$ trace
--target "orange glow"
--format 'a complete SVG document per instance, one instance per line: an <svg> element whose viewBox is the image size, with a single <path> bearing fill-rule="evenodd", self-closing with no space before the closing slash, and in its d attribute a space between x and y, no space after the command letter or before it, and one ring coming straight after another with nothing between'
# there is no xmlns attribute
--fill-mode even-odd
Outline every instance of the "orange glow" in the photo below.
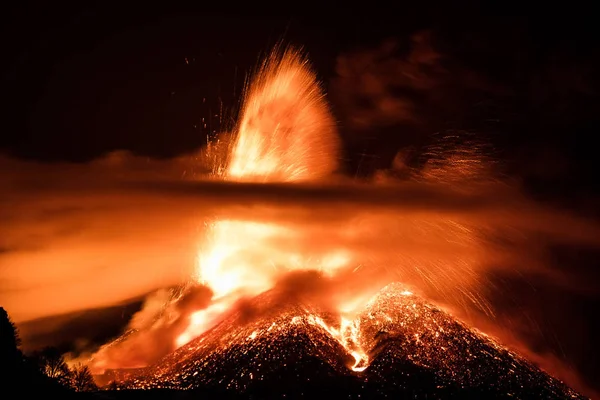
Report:
<svg viewBox="0 0 600 400"><path fill-rule="evenodd" d="M495 314L485 295L490 288L486 272L514 264L544 273L538 242L528 239L528 232L540 232L560 239L599 244L600 233L595 225L535 205L496 179L474 149L440 149L419 171L411 171L405 182L395 177L394 169L378 172L373 180L362 182L334 175L338 168L338 137L333 119L316 80L305 59L292 49L271 55L248 86L239 123L230 141L225 135L190 159L153 162L119 153L85 166L64 165L42 166L0 159L0 184L7 194L0 212L0 237L1 303L20 321L115 304L146 295L146 303L119 338L77 361L89 362L95 374L107 369L144 367L179 349L194 346L234 312L243 313L245 300L271 290L282 292L281 301L307 300L334 317L328 319L312 312L290 316L291 322L320 328L337 341L354 361L348 367L359 373L369 366L371 343L361 334L361 321L371 317L362 311L379 290L392 282L402 282L402 308L385 310L368 330L393 319L403 322L397 311L406 312L414 295L451 308L459 316L462 309L492 320ZM244 334L249 341L261 336L257 327ZM301 277L293 274L308 271L317 273Z"/></svg>

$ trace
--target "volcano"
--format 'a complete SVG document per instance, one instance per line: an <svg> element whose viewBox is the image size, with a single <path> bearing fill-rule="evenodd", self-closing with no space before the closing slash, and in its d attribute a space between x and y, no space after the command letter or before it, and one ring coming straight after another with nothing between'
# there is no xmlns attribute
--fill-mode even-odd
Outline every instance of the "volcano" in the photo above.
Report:
<svg viewBox="0 0 600 400"><path fill-rule="evenodd" d="M335 397L364 397L413 396L420 398L584 398L561 382L486 336L466 326L446 312L411 293L401 284L394 283L385 287L374 296L352 322L356 330L354 345L365 350L365 367L355 367L360 361L330 331L337 329L335 315L323 309L300 301L282 301L282 297L272 291L264 293L242 304L214 328L149 367L132 371L123 383L126 387L140 389L161 388L184 389L209 388L227 390L237 394L276 398L305 397L328 391Z"/></svg>
<svg viewBox="0 0 600 400"><path fill-rule="evenodd" d="M152 333L154 329L164 335L152 335L150 343L135 335L120 338L133 349L159 347L166 356L132 364L118 345L102 347L94 356L93 365L102 369L112 367L99 381L114 380L131 389L186 389L199 398L201 391L253 398L341 397L348 398L406 397L419 398L582 398L579 394L518 355L423 299L431 297L414 280L431 282L436 291L454 294L468 293L479 299L480 269L497 256L486 234L500 229L476 218L460 218L460 213L444 215L420 211L411 216L409 211L381 212L374 202L333 220L328 229L312 212L312 205L299 199L296 207L284 208L274 203L251 208L251 214L223 213L212 220L199 250L191 287L207 287L212 295L208 305L203 300L190 311L184 297L168 299L161 314L146 331ZM226 157L213 165L215 178L234 185L280 184L284 190L303 184L330 185L338 177L340 142L332 115L319 84L306 59L293 49L275 50L253 78L246 92L235 137L225 148ZM467 187L481 162L464 157L458 162L453 151L447 165L424 173L422 184L446 187L446 181L457 172L467 180L460 186ZM308 275L313 272L330 280L322 286ZM327 213L336 216L337 202L328 203ZM419 288L425 297L412 293L404 284ZM376 180L369 184L372 190L383 186ZM148 365L142 368L124 370L130 365ZM373 288L383 288L368 300ZM460 209L471 204L465 199ZM473 186L481 190L473 177Z"/></svg>

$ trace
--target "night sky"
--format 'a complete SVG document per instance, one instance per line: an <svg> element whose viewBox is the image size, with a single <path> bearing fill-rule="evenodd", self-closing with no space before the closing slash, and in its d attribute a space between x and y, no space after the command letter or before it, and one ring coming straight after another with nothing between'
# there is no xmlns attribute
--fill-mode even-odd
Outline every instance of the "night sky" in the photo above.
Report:
<svg viewBox="0 0 600 400"><path fill-rule="evenodd" d="M404 58L409 51L409 36L421 30L433 31L431 43L444 56L440 64L451 72L436 89L436 97L410 87L397 87L394 93L415 103L416 120L409 124L390 123L353 143L347 158L388 148L392 139L397 147L418 143L425 136L444 129L475 129L495 134L497 143L521 148L535 141L571 152L591 148L583 143L594 129L595 77L591 76L598 59L592 24L565 17L560 24L551 18L447 16L442 8L429 13L406 10L404 14L393 11L379 15L323 12L300 17L280 12L280 16L252 16L194 11L178 12L148 8L134 9L91 6L64 9L38 6L23 6L7 14L8 24L3 24L3 91L10 105L0 146L14 155L45 160L86 160L115 149L127 149L142 155L166 157L189 151L205 143L206 134L219 129L219 118L227 129L236 115L245 78L262 56L279 40L304 47L322 79L344 136L357 135L339 98L346 94L334 85L337 57L349 51L377 49L385 40L396 39L397 45L388 57ZM356 99L366 108L369 99Z"/></svg>
<svg viewBox="0 0 600 400"><path fill-rule="evenodd" d="M97 6L59 7L22 2L3 12L1 82L3 120L0 151L14 157L52 162L62 161L85 162L120 148L145 157L164 158L189 153L206 144L207 136L234 126L246 77L277 41L303 46L320 77L338 122L345 149L342 163L350 175L368 175L378 168L387 168L398 150L407 149L410 163L422 162L420 149L441 133L451 131L474 132L491 143L493 156L501 160L506 175L521 182L534 197L566 206L592 218L598 217L597 148L594 144L600 125L598 76L600 49L590 11L577 10L591 18L550 17L540 8L538 17L459 16L439 7L429 13L426 6L363 13L337 10L315 10L314 15L295 16L290 12L270 16L247 16L243 13L208 13L200 7L183 11L161 9ZM556 249L556 263L568 264L579 281L589 285L583 294L562 294L559 289L523 283L510 286L515 292L527 292L532 319L549 332L538 345L545 346L577 368L591 385L600 372L600 349L595 340L600 332L595 319L600 290L597 254L590 249ZM361 89L361 74L367 70L389 86L385 95L406 106L404 114L384 115ZM419 75L399 81L389 77L412 66ZM341 75L341 59L356 72L351 78ZM434 62L418 63L433 54Z"/></svg>

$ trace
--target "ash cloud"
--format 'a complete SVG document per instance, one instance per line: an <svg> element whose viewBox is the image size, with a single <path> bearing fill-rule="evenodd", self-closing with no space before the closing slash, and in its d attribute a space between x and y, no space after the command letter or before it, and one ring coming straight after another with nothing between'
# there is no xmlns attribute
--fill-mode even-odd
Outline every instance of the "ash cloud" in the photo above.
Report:
<svg viewBox="0 0 600 400"><path fill-rule="evenodd" d="M258 301L253 297L245 297L236 302L232 309L232 313L236 315L238 323L245 324L249 323L286 308L310 305L312 307L327 309L332 306L333 291L335 287L333 280L324 276L321 272L313 270L309 271L293 271L285 273L278 277L272 289L270 289L266 295L263 295L263 301Z"/></svg>
<svg viewBox="0 0 600 400"><path fill-rule="evenodd" d="M379 279L375 279L369 274L345 271L332 275L316 270L298 270L285 272L276 277L271 289L257 297L244 297L238 300L226 316L234 315L237 324L247 324L283 310L304 307L322 312L330 312L334 314L339 312L338 308L340 304L349 301L361 301L372 296L390 281L380 274Z"/></svg>
<svg viewBox="0 0 600 400"><path fill-rule="evenodd" d="M213 294L209 287L197 285L190 285L183 288L168 290L159 290L148 296L141 310L133 315L123 334L119 339L99 348L89 348L85 353L73 354L75 362L80 359L87 363L91 360L91 364L94 370L102 370L106 368L138 368L152 364L176 349L176 339L186 328L192 312L204 309L210 305Z"/></svg>

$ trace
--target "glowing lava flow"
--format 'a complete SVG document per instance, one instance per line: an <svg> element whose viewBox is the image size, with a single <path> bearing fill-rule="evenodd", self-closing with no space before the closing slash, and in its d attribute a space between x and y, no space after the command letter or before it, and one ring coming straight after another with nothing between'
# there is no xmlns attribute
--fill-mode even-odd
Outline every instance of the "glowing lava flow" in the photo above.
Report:
<svg viewBox="0 0 600 400"><path fill-rule="evenodd" d="M280 54L275 52L265 62L248 89L236 138L232 147L227 167L215 169L223 172L221 178L234 181L270 182L296 182L317 180L331 174L337 167L338 140L333 119L317 83L316 77L299 53L289 49ZM317 259L284 251L272 244L276 238L294 238L295 232L279 225L233 220L218 220L212 224L208 245L200 251L198 258L198 280L212 289L215 296L212 306L192 314L188 328L176 339L178 348L214 325L214 312L224 311L243 295L255 295L271 288L275 278L281 271L300 269L318 269L328 274L349 264L351 255L343 251L333 251ZM329 327L321 320L315 320L343 345L357 359L353 369L361 370L360 362L365 359L365 354L357 349L352 338L358 330L343 317L339 331Z"/></svg>
<svg viewBox="0 0 600 400"><path fill-rule="evenodd" d="M357 316L353 314L348 317L341 316L340 324L339 328L333 327L325 322L320 316L310 315L308 322L319 326L325 330L344 347L345 350L354 358L355 362L350 368L356 372L362 372L369 366L369 357L368 353L365 349L371 347L365 344L366 340L362 338L361 327L361 321L355 317ZM399 293L402 296L411 296L414 294L406 289ZM355 311L359 308L358 304L364 304L357 302L348 309ZM365 303L370 304L377 295Z"/></svg>
<svg viewBox="0 0 600 400"><path fill-rule="evenodd" d="M360 344L360 332L358 322L341 316L340 327L336 328L329 325L321 318L317 316L310 315L308 322L319 326L329 333L334 338L338 341L355 360L354 364L350 368L356 372L362 372L367 368L369 359L368 356Z"/></svg>

